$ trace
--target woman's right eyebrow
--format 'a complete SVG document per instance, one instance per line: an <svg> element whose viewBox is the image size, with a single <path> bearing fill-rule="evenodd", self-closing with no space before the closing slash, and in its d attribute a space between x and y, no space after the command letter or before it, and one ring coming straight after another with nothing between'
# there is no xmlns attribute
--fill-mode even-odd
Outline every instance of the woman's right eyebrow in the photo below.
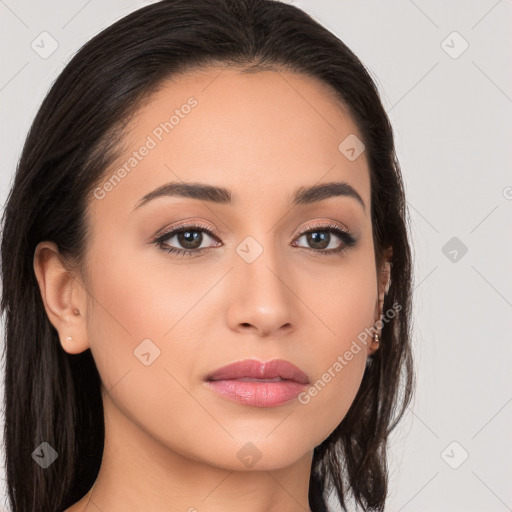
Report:
<svg viewBox="0 0 512 512"><path fill-rule="evenodd" d="M157 198L166 196L171 197L186 197L223 204L228 204L233 203L236 197L232 192L225 188L197 182L191 183L179 182L170 182L159 187L143 196L135 206L134 211L151 201Z"/></svg>
<svg viewBox="0 0 512 512"><path fill-rule="evenodd" d="M163 185L148 193L141 198L136 205L133 210L135 210L155 199L161 197L185 197L222 204L232 204L236 201L237 197L233 192L226 188L212 185L206 183L194 182L187 183L183 182L171 182ZM365 212L365 204L359 193L349 184L345 182L331 182L305 187L299 187L291 197L289 201L291 206L304 205L328 199L334 197L344 196L353 198L359 202Z"/></svg>

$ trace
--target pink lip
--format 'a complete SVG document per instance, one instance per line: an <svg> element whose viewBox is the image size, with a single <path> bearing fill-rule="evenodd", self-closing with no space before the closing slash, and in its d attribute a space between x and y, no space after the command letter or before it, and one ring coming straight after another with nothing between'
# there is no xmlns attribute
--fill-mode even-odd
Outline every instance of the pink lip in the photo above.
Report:
<svg viewBox="0 0 512 512"><path fill-rule="evenodd" d="M296 398L309 382L308 376L294 365L285 360L275 359L264 363L251 359L246 359L223 367L206 376L206 386L228 399L257 407L268 407L280 405Z"/></svg>

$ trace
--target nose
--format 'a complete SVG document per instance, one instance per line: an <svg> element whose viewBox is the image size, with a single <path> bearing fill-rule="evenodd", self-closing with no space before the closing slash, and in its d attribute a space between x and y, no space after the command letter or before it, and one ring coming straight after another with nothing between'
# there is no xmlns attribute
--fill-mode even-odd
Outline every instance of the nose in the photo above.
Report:
<svg viewBox="0 0 512 512"><path fill-rule="evenodd" d="M279 262L274 252L267 248L256 260L250 263L246 261L241 257L235 256L235 267L231 273L230 297L228 302L227 321L231 329L238 332L256 333L259 337L272 336L279 336L290 332L296 326L297 304L297 298L293 290L293 285L290 273L283 269L283 262Z"/></svg>

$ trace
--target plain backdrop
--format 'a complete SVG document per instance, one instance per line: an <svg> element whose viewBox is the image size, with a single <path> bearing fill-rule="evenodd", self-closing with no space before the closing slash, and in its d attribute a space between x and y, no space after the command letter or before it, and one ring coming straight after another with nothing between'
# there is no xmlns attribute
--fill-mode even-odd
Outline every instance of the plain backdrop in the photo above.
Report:
<svg viewBox="0 0 512 512"><path fill-rule="evenodd" d="M512 0L449 1L403 0L307 0L294 2L343 40L365 64L376 81L395 131L398 157L403 171L410 214L415 263L414 353L416 358L417 388L414 402L391 441L390 492L387 510L399 512L512 511L512 383L511 360L512 296L512 175L511 171L512 111ZM1 150L0 191L3 206L28 128L47 90L72 55L101 29L146 3L134 0L0 1L0 65ZM0 469L0 493L5 494L4 472ZM7 511L5 498L0 501Z"/></svg>

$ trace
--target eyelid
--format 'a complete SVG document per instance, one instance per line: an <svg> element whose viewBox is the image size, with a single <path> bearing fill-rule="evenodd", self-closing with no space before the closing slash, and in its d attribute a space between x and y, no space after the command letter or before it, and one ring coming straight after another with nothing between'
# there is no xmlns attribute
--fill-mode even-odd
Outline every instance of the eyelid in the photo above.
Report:
<svg viewBox="0 0 512 512"><path fill-rule="evenodd" d="M151 242L153 242L160 238L164 237L164 236L180 229L201 228L220 239L220 234L217 229L200 221L194 220L186 220L165 228L159 231L152 237ZM329 228L335 228L340 229L348 234L352 234L350 230L344 225L327 219L322 221L314 221L305 228L297 232L293 236L294 240L297 237L314 229Z"/></svg>
<svg viewBox="0 0 512 512"><path fill-rule="evenodd" d="M220 234L217 229L204 223L200 221L194 220L188 220L184 221L181 221L171 226L164 228L158 232L154 235L149 243L151 243L181 229L200 228L211 234L213 236L220 238Z"/></svg>
<svg viewBox="0 0 512 512"><path fill-rule="evenodd" d="M351 234L351 232L345 225L327 219L322 221L314 221L305 228L294 235L294 237L308 232L315 229L335 228L343 231L347 233L347 234Z"/></svg>

